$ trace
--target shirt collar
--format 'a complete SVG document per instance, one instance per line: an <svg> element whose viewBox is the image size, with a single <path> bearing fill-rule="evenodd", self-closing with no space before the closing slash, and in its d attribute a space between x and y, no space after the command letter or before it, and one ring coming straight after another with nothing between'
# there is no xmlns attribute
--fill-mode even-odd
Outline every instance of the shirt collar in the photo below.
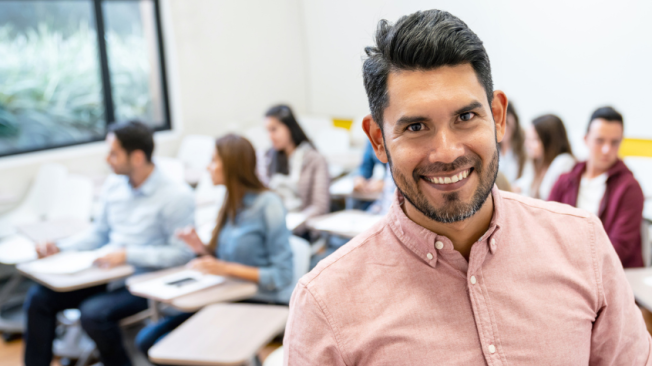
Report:
<svg viewBox="0 0 652 366"><path fill-rule="evenodd" d="M155 166L151 173L143 183L137 188L133 188L129 182L129 186L133 194L136 195L151 196L156 190L158 185L161 178L161 174L156 166Z"/></svg>
<svg viewBox="0 0 652 366"><path fill-rule="evenodd" d="M419 225L407 217L401 207L404 200L403 196L397 188L394 200L387 216L389 222L389 226L402 243L424 261L433 267L436 267L439 250L455 250L451 241L446 237L431 231ZM500 236L503 213L503 199L498 189L495 185L490 193L494 203L494 210L492 219L487 230L477 242L486 242L489 248L490 253L495 254L498 249L498 236Z"/></svg>

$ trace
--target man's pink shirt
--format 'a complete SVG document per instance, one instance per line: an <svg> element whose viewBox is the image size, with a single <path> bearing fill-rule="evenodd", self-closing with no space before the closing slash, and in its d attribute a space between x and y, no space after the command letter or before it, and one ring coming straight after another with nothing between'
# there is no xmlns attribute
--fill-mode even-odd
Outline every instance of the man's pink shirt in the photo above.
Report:
<svg viewBox="0 0 652 366"><path fill-rule="evenodd" d="M401 207L403 199L399 192L386 218L323 261L300 281L292 296L284 343L285 364L293 366L330 365L652 365L650 354L651 341L618 257L599 220L594 216L570 206L527 198L493 188L494 213L489 229L473 246L468 263L453 247L451 241L416 224L405 215Z"/></svg>

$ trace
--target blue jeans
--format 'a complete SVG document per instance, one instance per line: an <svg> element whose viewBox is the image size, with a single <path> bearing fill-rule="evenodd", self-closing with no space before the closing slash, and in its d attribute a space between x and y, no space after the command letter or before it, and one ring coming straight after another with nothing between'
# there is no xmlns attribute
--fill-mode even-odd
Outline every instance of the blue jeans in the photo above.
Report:
<svg viewBox="0 0 652 366"><path fill-rule="evenodd" d="M99 286L68 292L56 292L40 285L33 285L29 291L24 306L27 317L26 332L24 336L25 346L25 356L24 360L26 366L49 366L52 359L52 344L55 337L56 314L61 311L72 308L79 308L81 315L81 326L96 344L102 361L105 366L130 366L131 362L124 347L119 321L124 318L144 310L148 307L147 300L130 294L127 289L123 287L112 291L107 291L106 286Z"/></svg>
<svg viewBox="0 0 652 366"><path fill-rule="evenodd" d="M136 347L145 355L148 356L148 350L156 343L180 325L195 313L181 313L176 315L166 317L155 323L148 325L139 332L135 340Z"/></svg>

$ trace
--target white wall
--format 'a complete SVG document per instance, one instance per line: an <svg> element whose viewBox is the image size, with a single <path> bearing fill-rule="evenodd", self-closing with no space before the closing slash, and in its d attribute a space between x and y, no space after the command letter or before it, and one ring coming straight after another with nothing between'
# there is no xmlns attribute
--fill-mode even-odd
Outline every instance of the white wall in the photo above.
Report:
<svg viewBox="0 0 652 366"><path fill-rule="evenodd" d="M247 1L181 0L163 0L162 5L171 107L175 131L158 134L156 154L166 156L175 155L182 135L189 133L209 134L215 136L261 122L265 109L275 102L289 102L300 113L307 112L305 56L304 40L301 28L302 19L298 0L251 0ZM74 172L102 174L107 172L102 142L78 147L66 148L11 157L0 158L0 196L24 196L41 163L61 162ZM10 208L0 206L0 213Z"/></svg>
<svg viewBox="0 0 652 366"><path fill-rule="evenodd" d="M483 41L491 59L495 87L506 92L514 102L523 122L527 124L536 116L545 113L556 113L564 120L580 155L583 149L581 141L590 113L597 107L609 104L620 110L625 118L626 136L652 138L652 126L649 122L648 104L652 97L652 47L649 39L652 34L652 1L575 1L553 0L538 2L512 0L474 1L417 1L413 0L385 1L304 0L302 4L306 27L309 68L310 107L313 112L351 117L367 113L368 108L361 77L361 63L364 47L373 44L373 36L378 20L384 18L394 22L401 16L420 10L435 8L449 11L466 22Z"/></svg>

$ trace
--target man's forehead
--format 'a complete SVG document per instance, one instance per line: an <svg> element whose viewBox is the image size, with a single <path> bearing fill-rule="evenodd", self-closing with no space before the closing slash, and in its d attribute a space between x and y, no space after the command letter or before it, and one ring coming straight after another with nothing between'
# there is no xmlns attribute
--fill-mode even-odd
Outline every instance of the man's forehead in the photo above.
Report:
<svg viewBox="0 0 652 366"><path fill-rule="evenodd" d="M417 112L424 113L426 109L431 112L448 114L474 101L480 101L483 105L487 104L486 93L470 63L453 66L444 66L430 70L403 70L390 72L387 84L388 88L389 104L385 112L387 116L388 112L398 118L400 114Z"/></svg>
<svg viewBox="0 0 652 366"><path fill-rule="evenodd" d="M589 129L589 133L593 132L600 135L604 135L615 136L613 135L621 136L623 133L623 126L617 121L609 121L601 118L597 118L591 122Z"/></svg>

